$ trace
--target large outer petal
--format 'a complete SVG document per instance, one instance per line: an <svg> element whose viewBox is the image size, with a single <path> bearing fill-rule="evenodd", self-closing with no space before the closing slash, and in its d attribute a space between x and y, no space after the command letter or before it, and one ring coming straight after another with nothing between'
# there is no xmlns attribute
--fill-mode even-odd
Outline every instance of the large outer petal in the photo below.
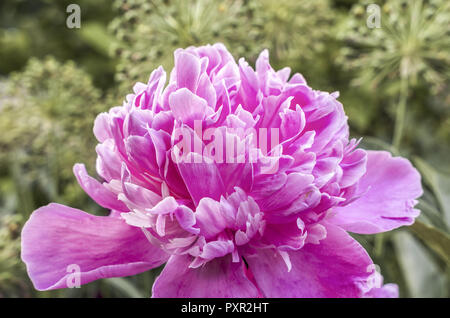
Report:
<svg viewBox="0 0 450 318"><path fill-rule="evenodd" d="M246 277L241 263L233 263L230 256L215 259L198 268L189 268L192 258L186 255L181 255L177 256L172 256L169 260L161 274L156 280L153 286L153 297L160 298L185 298L241 298L258 297L258 291L254 284Z"/></svg>
<svg viewBox="0 0 450 318"><path fill-rule="evenodd" d="M417 198L422 195L421 179L420 175L407 159L399 157L392 157L388 152L382 151L368 151L367 171L360 181L359 186L362 196L347 206L334 208L333 210L336 214L330 221L349 231L362 234L371 234L388 231L406 225L411 225L420 212L413 208Z"/></svg>
<svg viewBox="0 0 450 318"><path fill-rule="evenodd" d="M361 297L366 289L370 288L368 281L369 276L373 275L373 263L365 250L343 230L331 224L326 224L327 237L318 244L307 244L298 251L288 253L292 267L289 273L285 262L278 252L272 249L259 250L254 254L244 256L259 288L265 297L274 298L298 298L357 297Z"/></svg>
<svg viewBox="0 0 450 318"><path fill-rule="evenodd" d="M398 285L394 284L386 284L381 287L376 288L372 288L371 290L364 294L363 298L398 298L399 296L399 292Z"/></svg>
<svg viewBox="0 0 450 318"><path fill-rule="evenodd" d="M151 245L139 228L127 225L123 219L112 217L94 216L79 210L53 203L35 211L25 225L22 232L22 260L26 263L29 276L37 290L47 290L67 287L67 280L72 272L68 272L68 266L74 264L78 265L80 269L80 281L82 285L101 278L116 277L133 275L161 265L167 260L168 256L158 248Z"/></svg>

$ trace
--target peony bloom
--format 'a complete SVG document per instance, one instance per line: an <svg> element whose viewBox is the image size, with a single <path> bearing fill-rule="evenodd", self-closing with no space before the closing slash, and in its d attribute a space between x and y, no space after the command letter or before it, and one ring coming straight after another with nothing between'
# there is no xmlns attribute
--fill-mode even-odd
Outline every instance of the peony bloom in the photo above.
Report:
<svg viewBox="0 0 450 318"><path fill-rule="evenodd" d="M133 275L167 263L153 285L153 297L392 297L398 294L396 285L382 285L382 279L366 251L347 232L374 234L412 224L420 212L413 208L422 192L419 174L407 159L395 157L384 151L368 151L358 148L358 141L349 138L347 118L336 94L312 90L300 74L291 75L288 68L275 72L270 65L267 50L260 54L254 70L241 58L238 64L222 44L175 50L175 66L166 87L166 74L161 67L152 72L148 84L138 83L124 104L98 116L93 127L98 140L96 169L102 181L90 177L82 164L75 164L74 172L81 186L92 199L111 212L109 216L94 216L79 210L54 203L36 210L25 225L22 234L22 258L36 289L44 290L68 287L72 267L78 269L81 285L102 278Z"/></svg>

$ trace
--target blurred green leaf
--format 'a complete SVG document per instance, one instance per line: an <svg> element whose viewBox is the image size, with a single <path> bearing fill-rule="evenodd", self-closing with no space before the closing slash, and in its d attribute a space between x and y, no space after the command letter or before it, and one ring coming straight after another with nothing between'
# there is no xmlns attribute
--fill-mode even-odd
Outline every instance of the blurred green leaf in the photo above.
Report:
<svg viewBox="0 0 450 318"><path fill-rule="evenodd" d="M125 278L117 277L118 278L114 278L106 279L105 282L115 288L119 290L125 295L128 297L133 298L142 298L146 297Z"/></svg>
<svg viewBox="0 0 450 318"><path fill-rule="evenodd" d="M390 152L395 155L399 155L397 150L389 143L379 138L370 136L365 136L362 140L362 145L364 145L364 148L374 150L385 150Z"/></svg>
<svg viewBox="0 0 450 318"><path fill-rule="evenodd" d="M429 186L435 195L438 201L439 207L443 214L442 217L446 224L448 229L450 226L450 175L449 175L434 168L422 159L418 157L414 157L414 162L424 178L424 182Z"/></svg>
<svg viewBox="0 0 450 318"><path fill-rule="evenodd" d="M83 40L100 53L106 56L109 56L110 49L115 42L115 38L107 32L106 27L100 23L91 22L89 23L84 23L82 28L79 29L81 39Z"/></svg>
<svg viewBox="0 0 450 318"><path fill-rule="evenodd" d="M445 297L445 290L447 283L445 275L442 275L439 268L435 263L428 250L423 247L411 234L405 231L401 231L394 234L393 241L397 256L399 259L403 274L405 277L409 292L409 296L414 297Z"/></svg>
<svg viewBox="0 0 450 318"><path fill-rule="evenodd" d="M410 228L414 234L415 234L428 246L435 252L445 261L450 265L450 236L447 234L433 227L418 220L417 219L413 225Z"/></svg>

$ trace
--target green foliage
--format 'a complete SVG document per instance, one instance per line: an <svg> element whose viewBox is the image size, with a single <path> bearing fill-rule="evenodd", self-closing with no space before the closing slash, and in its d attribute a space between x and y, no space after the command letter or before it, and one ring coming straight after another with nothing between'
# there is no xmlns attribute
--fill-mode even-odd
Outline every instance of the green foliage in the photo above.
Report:
<svg viewBox="0 0 450 318"><path fill-rule="evenodd" d="M0 125L6 133L0 134L0 164L2 175L7 174L14 180L17 198L17 212L24 214L31 213L32 209L50 199L58 199L79 205L82 191L74 195L72 167L75 162L86 162L91 168L95 162L95 142L92 132L93 121L96 115L107 107L100 103L101 92L93 86L89 77L70 62L61 64L51 57L44 60L31 59L24 71L12 75L7 83L3 84L0 108Z"/></svg>
<svg viewBox="0 0 450 318"><path fill-rule="evenodd" d="M106 24L112 17L113 12L110 0L79 0L75 2L81 9L81 29L69 29L66 25L66 20L69 15L66 11L66 7L75 1L69 0L1 0L0 5L0 74L7 74L12 71L22 69L30 57L43 58L49 54L60 60L73 60L82 65L85 70L93 77L96 84L106 88L111 86L115 65L113 60L109 58L108 52L99 47L95 44L99 42L108 43L107 38L99 37L96 42L90 41L89 37L85 36L84 30L89 24L96 23L102 30L95 29L97 35L102 34L106 31Z"/></svg>
<svg viewBox="0 0 450 318"><path fill-rule="evenodd" d="M228 0L196 0L192 1L176 0L165 1L161 0L129 0L115 2L120 14L109 24L118 41L113 52L118 60L118 69L117 78L128 91L135 81L145 81L152 70L162 64L167 70L173 66L173 52L176 48L219 42L223 42L235 57L244 57L251 62L255 61L258 54L265 48L269 49L274 66L279 67L288 65L296 70L302 69L312 73L311 67L318 66L313 63L305 64L314 60L318 62L317 55L324 51L326 41L330 38L331 24L333 14L328 0L310 1L306 0L262 1Z"/></svg>
<svg viewBox="0 0 450 318"><path fill-rule="evenodd" d="M448 118L450 111L450 96L448 92L450 72L450 2L443 0L415 0L411 1L393 0L375 1L381 8L381 28L368 28L366 22L368 15L366 9L373 1L362 0L353 6L348 17L342 20L338 29L338 38L344 42L337 60L343 69L352 74L351 81L352 85L372 91L372 99L365 106L365 113L360 106L356 124L361 132L385 130L388 123L392 132L394 146L429 158L430 150L436 151L440 162L449 151L449 122L442 119ZM350 104L350 108L357 107L354 103L345 103L348 99L344 99L344 105ZM387 121L379 120L384 117ZM388 135L383 138L389 139Z"/></svg>
<svg viewBox="0 0 450 318"><path fill-rule="evenodd" d="M401 273L404 278L405 284L401 292L403 296L412 297L448 297L449 293L449 278L437 263L432 253L415 237L406 231L398 231L392 237L392 242ZM388 254L385 258L389 258Z"/></svg>
<svg viewBox="0 0 450 318"><path fill-rule="evenodd" d="M0 212L0 297L18 297L29 296L32 291L32 287L30 282L22 279L26 274L24 265L20 259L20 230L22 222L22 218L19 214L2 216Z"/></svg>
<svg viewBox="0 0 450 318"><path fill-rule="evenodd" d="M313 76L311 68L315 71L320 67L321 60L318 55L324 52L328 43L332 37L332 26L334 22L336 13L331 8L330 1L326 0L307 1L303 0L274 1L268 0L257 1L255 14L262 23L261 36L264 39L263 46L269 49L271 57L271 64L277 68L288 66L297 71L301 71L307 75Z"/></svg>
<svg viewBox="0 0 450 318"><path fill-rule="evenodd" d="M450 236L432 226L425 224L418 220L411 226L412 231L420 238L436 253L450 266Z"/></svg>
<svg viewBox="0 0 450 318"><path fill-rule="evenodd" d="M432 93L436 93L445 89L450 73L450 56L447 52L450 48L450 2L443 0L436 0L432 1L420 0L407 1L403 0L396 0L378 1L382 8L380 28L368 28L365 23L367 18L366 7L375 1L364 0L353 6L350 12L350 18L344 21L341 37L347 45L342 49L343 56L340 61L347 69L353 69L357 71L354 81L355 84L367 84L375 87L383 83L391 85L402 77L409 77L412 85L427 84L432 87Z"/></svg>
<svg viewBox="0 0 450 318"><path fill-rule="evenodd" d="M96 212L100 209L90 202L78 185L72 173L72 165L77 162L85 162L89 168L95 166L95 140L92 133L93 122L97 114L106 108L101 103L101 92L93 86L90 77L71 62L62 64L49 57L43 60L31 59L22 72L12 74L7 82L0 82L0 126L4 133L0 134L0 218L4 219L0 228L0 287L0 294L29 296L33 294L33 289L26 277L24 265L20 259L20 229L30 213L39 206L54 201L64 203Z"/></svg>
<svg viewBox="0 0 450 318"><path fill-rule="evenodd" d="M225 0L221 1L203 0L188 1L178 0L165 1L159 0L150 1L142 0L114 1L120 13L109 26L119 41L114 52L119 59L117 79L125 84L127 91L135 80L145 81L152 70L161 65L168 69L172 67L173 52L176 48L211 43L220 41L230 44L230 50L236 54L253 56L257 53L254 49L254 44L260 42L258 28L260 27L251 21L254 9L243 1L237 1Z"/></svg>

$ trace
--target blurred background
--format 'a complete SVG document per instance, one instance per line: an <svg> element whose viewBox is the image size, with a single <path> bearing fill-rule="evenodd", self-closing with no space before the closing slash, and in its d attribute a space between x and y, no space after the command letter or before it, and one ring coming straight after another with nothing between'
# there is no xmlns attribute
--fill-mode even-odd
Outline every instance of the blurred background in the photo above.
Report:
<svg viewBox="0 0 450 318"><path fill-rule="evenodd" d="M366 248L388 283L398 283L401 297L450 297L450 2L446 0L396 0L374 1L324 0L120 0L1 0L0 5L0 297L148 297L154 280L161 268L132 277L100 280L76 289L42 292L34 290L20 259L20 234L22 226L33 210L52 201L68 205L100 215L106 215L79 187L72 173L73 163L84 162L91 174L95 175L95 142L92 130L95 115L121 103L136 81L146 82L151 71L161 64L170 71L174 48L223 42L236 58L245 57L252 65L261 50L268 47L273 68L291 67L293 72L301 72L313 88L328 91L339 91L354 137L363 137L363 148L384 149L409 158L421 173L425 192L420 201L421 215L413 226L378 235L356 237ZM68 29L66 7L74 2L81 7L81 28ZM380 20L375 19L378 8Z"/></svg>

